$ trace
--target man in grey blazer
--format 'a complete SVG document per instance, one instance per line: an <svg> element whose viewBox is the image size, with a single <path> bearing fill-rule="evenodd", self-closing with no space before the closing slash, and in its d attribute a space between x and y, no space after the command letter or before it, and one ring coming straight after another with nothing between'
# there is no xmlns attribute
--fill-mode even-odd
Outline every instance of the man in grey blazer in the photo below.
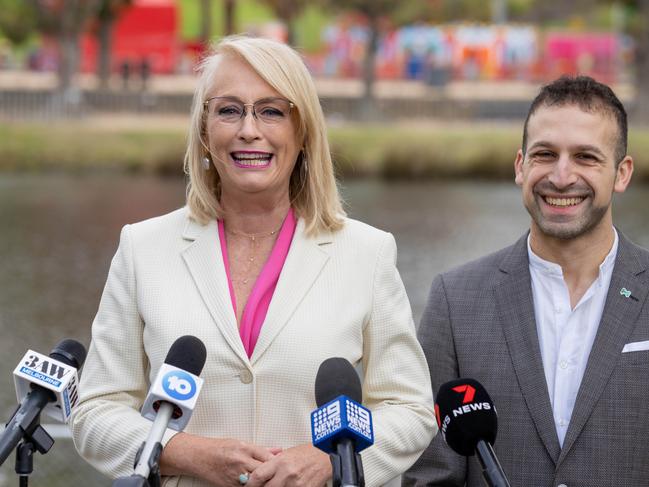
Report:
<svg viewBox="0 0 649 487"><path fill-rule="evenodd" d="M633 161L626 153L627 123L623 106L608 87L586 77L562 78L544 87L531 106L525 123L522 147L515 160L515 180L522 190L523 202L531 216L531 230L510 247L435 277L418 335L427 357L434 390L444 382L461 376L479 380L489 392L498 411L498 434L494 448L512 487L595 487L648 485L649 479L649 310L646 300L649 288L649 252L633 244L613 227L611 204L613 193L625 191L633 171ZM477 458L459 456L446 446L440 434L404 477L404 485L457 486L485 486Z"/></svg>

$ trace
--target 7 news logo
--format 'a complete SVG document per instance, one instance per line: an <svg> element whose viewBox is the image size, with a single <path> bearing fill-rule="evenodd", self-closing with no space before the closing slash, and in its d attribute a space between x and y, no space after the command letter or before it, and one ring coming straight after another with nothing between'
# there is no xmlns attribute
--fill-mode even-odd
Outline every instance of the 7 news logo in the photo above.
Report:
<svg viewBox="0 0 649 487"><path fill-rule="evenodd" d="M468 403L473 402L476 392L475 388L468 384L466 385L454 386L452 390L459 393L464 393L463 404L467 404Z"/></svg>
<svg viewBox="0 0 649 487"><path fill-rule="evenodd" d="M476 389L472 386L467 384L452 387L452 390L460 394L463 394L462 406L459 407L452 410L453 416L457 417L469 412L484 410L489 410L493 408L492 404L488 402L474 402L476 393Z"/></svg>
<svg viewBox="0 0 649 487"><path fill-rule="evenodd" d="M196 394L197 388L194 378L186 372L179 370L173 370L164 375L162 379L162 385L164 392L174 399L184 401L191 399Z"/></svg>

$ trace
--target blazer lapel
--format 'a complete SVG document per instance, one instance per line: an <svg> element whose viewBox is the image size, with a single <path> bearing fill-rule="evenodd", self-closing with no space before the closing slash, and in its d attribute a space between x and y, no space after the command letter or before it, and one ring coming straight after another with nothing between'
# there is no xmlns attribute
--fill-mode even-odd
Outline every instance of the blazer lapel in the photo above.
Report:
<svg viewBox="0 0 649 487"><path fill-rule="evenodd" d="M283 267L255 348L251 357L252 364L259 360L268 347L286 325L296 308L304 298L321 272L329 258L327 247L334 241L329 233L313 238L306 237L304 233L305 223L301 217L298 222L290 249Z"/></svg>
<svg viewBox="0 0 649 487"><path fill-rule="evenodd" d="M189 219L182 237L193 242L182 253L183 258L193 278L197 288L213 319L226 341L232 349L244 362L248 362L248 358L239 335L236 319L231 301L227 278L220 248L217 223L213 221L203 226Z"/></svg>
<svg viewBox="0 0 649 487"><path fill-rule="evenodd" d="M635 250L634 246L619 232L618 252L602 316L579 390L559 461L563 460L583 429L621 356L622 349L636 324L638 317L648 293L645 283L639 276L646 268ZM621 294L622 289L630 290L634 299Z"/></svg>
<svg viewBox="0 0 649 487"><path fill-rule="evenodd" d="M497 310L502 320L503 330L520 389L539 435L551 458L556 462L561 451L557 436L545 377L535 319L527 245L527 234L511 247L511 251L501 263L502 278L495 288Z"/></svg>

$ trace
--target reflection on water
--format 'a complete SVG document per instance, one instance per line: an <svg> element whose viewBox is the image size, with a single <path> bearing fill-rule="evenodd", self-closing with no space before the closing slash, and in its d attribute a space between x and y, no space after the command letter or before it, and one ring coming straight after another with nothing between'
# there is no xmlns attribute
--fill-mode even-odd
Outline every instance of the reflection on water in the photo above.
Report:
<svg viewBox="0 0 649 487"><path fill-rule="evenodd" d="M12 370L28 347L46 354L62 337L73 337L87 345L90 340L90 327L122 225L164 213L183 205L185 184L179 180L111 175L67 176L4 175L0 181L0 323L2 364L0 370L0 420L7 420L14 407ZM348 181L342 187L349 215L395 234L399 250L399 267L411 300L416 321L421 315L431 279L434 274L513 242L528 226L528 217L521 205L519 191L513 183L475 182L384 183ZM643 246L649 246L649 232L643 212L649 198L649 187L635 187L616 201L616 223L625 234ZM74 458L71 447L57 444L46 458L35 458L34 484L43 484L44 470L49 472L48 485L54 485L50 475L61 470L56 465ZM16 484L11 457L0 470L0 485ZM75 467L87 480L95 475L79 463ZM101 485L97 477L85 485Z"/></svg>
<svg viewBox="0 0 649 487"><path fill-rule="evenodd" d="M28 347L47 354L56 342L65 337L76 338L87 346L90 341L90 324L95 313L112 255L115 251L121 226L181 206L185 196L182 181L108 176L81 177L61 176L3 176L0 180L0 320L2 365L0 369L0 418L4 423L15 407L12 379L12 371ZM32 485L111 485L103 478L78 458L69 440L58 440L48 456L35 455ZM0 469L0 485L16 485L13 454Z"/></svg>

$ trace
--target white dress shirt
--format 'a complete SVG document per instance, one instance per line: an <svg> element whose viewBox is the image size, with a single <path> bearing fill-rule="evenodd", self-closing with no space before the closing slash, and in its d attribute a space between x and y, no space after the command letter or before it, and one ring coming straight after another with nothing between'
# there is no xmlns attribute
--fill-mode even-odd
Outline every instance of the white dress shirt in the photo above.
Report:
<svg viewBox="0 0 649 487"><path fill-rule="evenodd" d="M528 236L528 251L536 324L544 370L557 433L560 445L562 446L568 427L578 392L601 318L613 271L618 245L618 236L616 230L612 248L599 267L599 274L574 308L571 308L569 290L564 280L561 265L543 260L532 251Z"/></svg>

